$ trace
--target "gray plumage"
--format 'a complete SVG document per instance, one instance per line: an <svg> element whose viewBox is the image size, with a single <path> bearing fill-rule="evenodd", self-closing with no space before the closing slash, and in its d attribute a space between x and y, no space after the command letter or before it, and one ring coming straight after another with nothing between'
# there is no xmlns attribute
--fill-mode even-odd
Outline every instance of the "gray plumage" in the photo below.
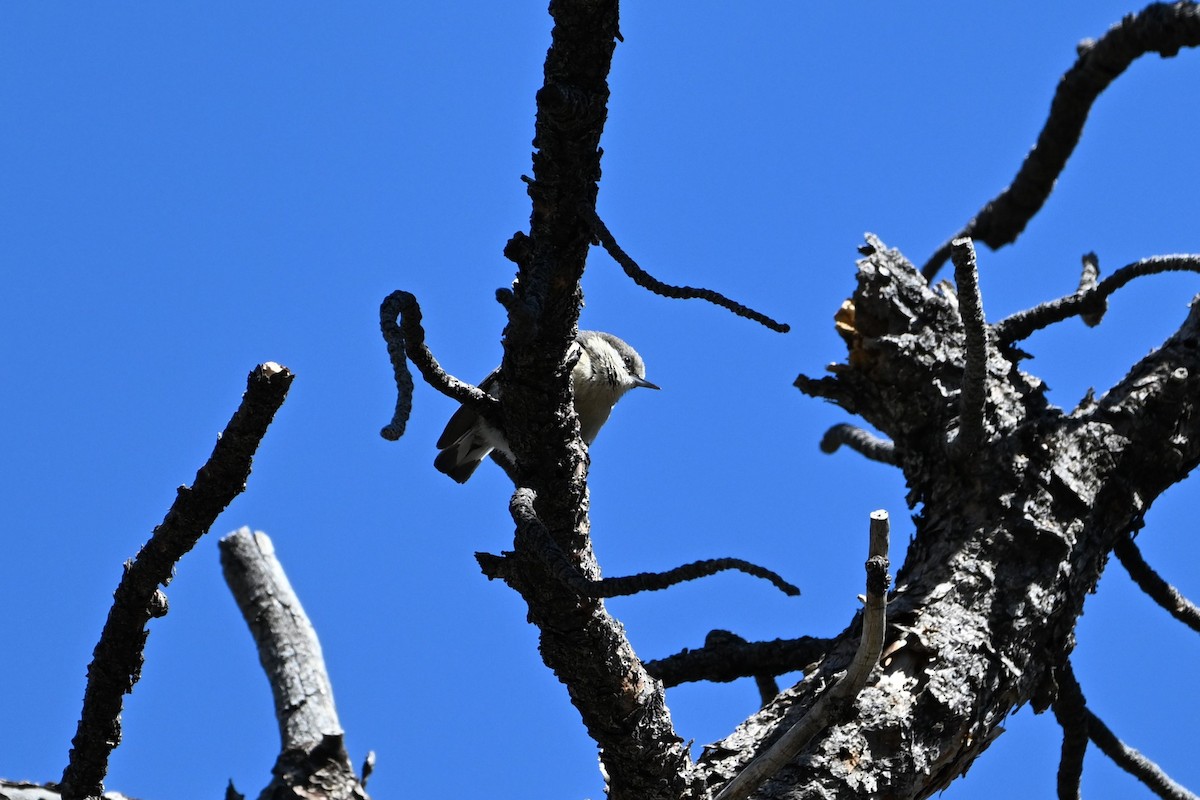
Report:
<svg viewBox="0 0 1200 800"><path fill-rule="evenodd" d="M631 389L639 387L658 389L656 385L645 380L645 365L639 354L624 341L609 333L593 331L579 331L574 347L579 349L579 358L571 372L575 411L579 420L581 439L590 445L608 418L616 402ZM436 445L440 451L434 462L435 468L460 483L465 483L486 456L495 449L512 458L508 445L501 431L482 420L475 411L464 406L459 408L450 419ZM497 368L478 386L489 394L499 397L500 392Z"/></svg>

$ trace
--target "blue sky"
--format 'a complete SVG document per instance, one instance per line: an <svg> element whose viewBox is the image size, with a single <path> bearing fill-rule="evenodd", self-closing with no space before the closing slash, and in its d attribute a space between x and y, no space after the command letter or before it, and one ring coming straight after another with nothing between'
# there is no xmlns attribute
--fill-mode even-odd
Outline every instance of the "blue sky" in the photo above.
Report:
<svg viewBox="0 0 1200 800"><path fill-rule="evenodd" d="M497 364L503 315L492 294L513 277L502 244L527 224L532 116L551 24L543 3L9 3L0 8L0 239L9 301L0 325L5 445L0 456L0 549L8 611L1 618L0 775L56 780L73 736L88 661L121 570L210 451L256 363L275 359L299 375L240 496L178 570L167 616L152 625L143 678L128 701L108 788L151 799L217 797L228 779L250 794L266 784L278 744L269 693L244 625L220 577L215 537L244 525L267 531L320 633L353 758L378 751L374 796L601 797L595 752L562 688L541 664L518 597L481 576L471 554L511 543L505 479L488 464L464 487L432 471L433 443L454 405L421 385L407 437L391 444L376 435L390 415L395 392L376 321L379 300L399 287L421 298L430 344L449 371L475 381ZM702 303L670 301L635 288L600 250L589 259L582 326L613 331L639 348L660 391L623 400L591 452L594 544L609 576L730 554L770 566L803 588L796 600L737 574L609 603L644 659L696 646L717 626L750 638L836 634L854 614L871 509L892 512L896 567L911 529L900 473L847 453L820 455L820 433L849 415L798 394L791 382L845 356L831 317L854 286L855 248L868 230L920 262L1009 181L1035 137L1076 44L1141 6L1106 1L1020 4L628 3L614 60L599 211L624 248L663 281L713 287L794 326L784 337ZM990 320L1075 289L1081 254L1094 249L1105 272L1147 255L1196 251L1200 53L1143 58L1102 97L1056 192L1016 246L980 254L984 308ZM1191 679L1200 644L1137 592L1114 563L1078 628L1077 672L1096 713L1179 780L1200 788L1193 738L1179 733L1200 711ZM1102 391L1181 323L1200 277L1146 278L1117 295L1100 329L1072 321L1027 342L1053 402L1072 408L1090 385ZM946 798L1052 796L1060 732L1051 717L1024 710ZM1194 599L1200 595L1190 482L1154 506L1140 541L1146 557ZM722 737L757 704L752 682L673 688L667 696L680 735L702 744ZM1089 750L1083 789L1088 798L1139 797L1136 785Z"/></svg>

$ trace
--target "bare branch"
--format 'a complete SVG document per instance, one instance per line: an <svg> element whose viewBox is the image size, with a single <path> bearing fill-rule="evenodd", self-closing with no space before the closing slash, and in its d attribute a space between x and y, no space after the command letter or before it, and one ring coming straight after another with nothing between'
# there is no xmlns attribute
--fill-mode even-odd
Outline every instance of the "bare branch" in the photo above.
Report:
<svg viewBox="0 0 1200 800"><path fill-rule="evenodd" d="M1177 619L1195 631L1200 632L1200 609L1186 598L1173 586L1159 576L1144 560L1132 537L1119 538L1114 548L1114 552L1135 583L1155 601Z"/></svg>
<svg viewBox="0 0 1200 800"><path fill-rule="evenodd" d="M1084 709L1087 716L1089 738L1121 768L1135 777L1156 795L1165 800L1199 800L1196 795L1170 778L1160 767L1137 750L1125 744L1090 710Z"/></svg>
<svg viewBox="0 0 1200 800"><path fill-rule="evenodd" d="M510 511L517 525L518 542L527 541L555 577L581 596L591 598L609 598L665 589L680 583L712 575L722 571L735 570L767 580L789 596L799 596L800 590L770 570L740 559L732 558L707 559L694 562L660 573L641 573L629 576L591 580L584 576L566 556L537 516L534 508L535 492L522 487L514 493L510 502ZM476 557L485 575L491 579L507 576L507 558L477 552Z"/></svg>
<svg viewBox="0 0 1200 800"><path fill-rule="evenodd" d="M393 441L399 439L403 434L411 411L413 384L406 360L411 358L428 384L443 394L478 411L483 416L490 417L495 415L498 401L480 389L451 376L442 369L425 342L421 310L414 295L404 291L395 291L384 300L380 309L380 325L393 368L398 391L397 405L392 421L381 430L381 437Z"/></svg>
<svg viewBox="0 0 1200 800"><path fill-rule="evenodd" d="M571 402L571 373L564 363L577 333L582 298L581 281L594 234L585 210L595 208L609 93L608 78L618 30L618 0L550 3L553 26L543 71L544 81L537 93L532 178L526 186L532 204L528 235L513 237L504 253L519 267L510 293L497 293L509 313L504 335L504 431L518 466L519 486L529 486L538 493L538 516L571 564L586 576L600 575L590 541L586 446L579 437ZM598 746L611 800L667 800L702 791L689 751L673 727L661 687L646 674L623 628L599 601L579 596L547 569L540 557L521 546L507 582L528 605L528 619L539 631L538 651L547 667L565 685L585 727Z"/></svg>
<svg viewBox="0 0 1200 800"><path fill-rule="evenodd" d="M191 550L231 501L243 491L251 470L252 458L282 402L295 375L284 367L268 361L251 371L241 403L218 440L207 463L198 471L192 487L179 487L176 501L133 560L127 563L89 669L81 716L60 788L66 800L101 796L109 757L121 739L120 716L124 694L131 692L140 675L149 619L166 614L166 597L158 588L169 584L176 563Z"/></svg>
<svg viewBox="0 0 1200 800"><path fill-rule="evenodd" d="M1173 254L1146 258L1124 266L1097 284L1094 289L1062 297L1014 314L993 326L997 341L1007 344L1026 338L1036 331L1077 315L1093 315L1097 318L1103 315L1109 296L1136 278L1165 272L1178 271L1200 272L1200 255L1190 254Z"/></svg>
<svg viewBox="0 0 1200 800"><path fill-rule="evenodd" d="M866 593L862 634L856 654L844 676L818 699L803 717L721 789L714 800L744 800L766 780L799 754L809 741L849 709L865 686L881 655L886 626L887 589L890 581L888 574L888 555L890 527L887 511L878 510L870 514L870 536L869 557L866 563Z"/></svg>
<svg viewBox="0 0 1200 800"><path fill-rule="evenodd" d="M666 284L656 279L639 266L619 245L607 227L594 210L589 209L590 221L597 238L610 255L638 285L660 295L674 299L702 299L729 310L738 316L752 320L776 332L786 333L791 330L789 325L777 321L709 289L688 287L679 287Z"/></svg>
<svg viewBox="0 0 1200 800"><path fill-rule="evenodd" d="M1059 688L1058 697L1052 706L1053 712L1063 731L1063 738L1057 780L1058 800L1079 800L1083 764L1088 738L1085 700L1069 662L1065 662L1057 671Z"/></svg>
<svg viewBox="0 0 1200 800"><path fill-rule="evenodd" d="M844 444L869 459L891 465L899 465L899 459L893 442L873 435L866 430L850 424L842 423L833 426L825 432L820 443L821 451L828 454L834 453Z"/></svg>
<svg viewBox="0 0 1200 800"><path fill-rule="evenodd" d="M317 796L358 800L367 797L356 776L344 745L344 735L334 703L332 688L316 633L277 558L269 536L243 528L219 540L222 572L254 639L262 665L271 686L281 741L280 754L272 771L274 778L264 796Z"/></svg>
<svg viewBox="0 0 1200 800"><path fill-rule="evenodd" d="M1181 48L1200 45L1200 10L1191 2L1153 3L1137 15L1128 15L1098 40L1081 45L1077 61L1060 80L1046 123L1012 183L986 205L954 238L969 236L995 249L1016 240L1029 221L1042 207L1079 140L1092 105L1103 91L1137 58L1149 52L1158 52L1163 58L1175 56ZM920 270L930 282L950 254L952 243L946 242Z"/></svg>
<svg viewBox="0 0 1200 800"><path fill-rule="evenodd" d="M822 658L832 643L831 638L803 637L762 642L749 642L727 631L714 630L706 639L704 647L693 650L688 650L657 660L645 662L645 670L669 687L695 681L728 682L742 678L763 675L779 675L792 671L804 669Z"/></svg>
<svg viewBox="0 0 1200 800"><path fill-rule="evenodd" d="M799 596L800 590L773 571L744 560L735 558L716 558L699 560L660 573L646 572L629 576L606 578L592 583L592 590L584 596L605 597L626 596L642 592L663 590L677 584L713 575L723 571L733 570L766 580L788 596Z"/></svg>
<svg viewBox="0 0 1200 800"><path fill-rule="evenodd" d="M985 432L984 420L987 392L987 332L979 287L975 251L970 237L952 241L952 257L955 269L955 279L965 338L965 359L960 396L959 429L952 446L960 458L975 452L984 440Z"/></svg>

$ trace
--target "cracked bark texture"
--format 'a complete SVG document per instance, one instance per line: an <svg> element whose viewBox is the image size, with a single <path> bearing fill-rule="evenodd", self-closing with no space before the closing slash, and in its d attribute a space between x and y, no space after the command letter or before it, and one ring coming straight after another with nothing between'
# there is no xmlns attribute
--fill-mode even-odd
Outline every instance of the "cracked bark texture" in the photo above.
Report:
<svg viewBox="0 0 1200 800"><path fill-rule="evenodd" d="M926 798L947 787L998 734L1005 716L1024 703L1043 711L1057 696L1052 670L1073 648L1073 628L1117 541L1140 527L1147 507L1166 488L1185 477L1200 458L1200 439L1192 403L1200 390L1200 314L1194 306L1178 331L1101 398L1068 412L1046 403L1043 382L1019 369L1016 355L988 346L985 436L976 451L961 455L948 446L956 429L965 350L963 325L955 302L934 291L901 254L870 236L858 266L858 286L841 328L849 350L848 364L826 379L799 377L795 384L807 394L828 399L865 419L895 442L916 514L914 538L895 582L883 663L875 681L859 696L852 718L830 728L793 763L765 784L756 796L778 798L859 797ZM721 742L706 749L699 764L712 786L727 780L810 707L815 697L849 662L859 633L856 619L813 671Z"/></svg>
<svg viewBox="0 0 1200 800"><path fill-rule="evenodd" d="M601 571L591 548L586 447L580 438L571 396L568 350L575 337L582 296L579 284L593 236L592 225L600 175L600 140L607 114L609 68L619 31L617 0L553 0L549 8L554 24L537 101L532 178L527 180L532 206L529 234L516 233L504 252L519 268L512 289L496 293L508 312L500 379L504 399L500 419L516 461L516 484L535 493L534 511L561 551L587 580L599 579ZM542 660L564 684L591 737L598 743L612 798L684 797L696 791L691 760L672 724L661 685L647 674L618 621L609 615L601 599L581 597L554 576L526 539L517 535L504 580L527 601L529 621L538 627Z"/></svg>

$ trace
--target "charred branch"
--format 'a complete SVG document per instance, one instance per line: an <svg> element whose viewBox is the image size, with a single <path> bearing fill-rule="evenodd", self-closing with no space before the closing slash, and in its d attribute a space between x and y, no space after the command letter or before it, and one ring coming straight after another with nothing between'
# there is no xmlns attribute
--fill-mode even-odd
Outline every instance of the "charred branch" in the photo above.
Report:
<svg viewBox="0 0 1200 800"><path fill-rule="evenodd" d="M895 446L891 441L875 436L864 429L850 424L842 423L833 426L825 432L820 443L821 451L828 454L834 453L844 444L869 459L891 465L896 465L900 462Z"/></svg>
<svg viewBox="0 0 1200 800"><path fill-rule="evenodd" d="M859 283L841 329L849 351L846 363L822 380L802 378L798 385L861 416L907 456L902 462L911 502L922 506L888 614L896 624L883 679L862 692L853 725L832 725L769 784L780 797L886 795L902 798L928 797L951 783L990 742L1010 711L1024 703L1047 708L1053 698L1046 694L1062 653L1069 651L1076 622L1117 541L1139 526L1149 504L1200 463L1200 308L1194 307L1178 331L1094 402L1067 414L1047 404L1044 385L992 346L987 350L988 420L994 438L972 463L973 476L966 481L949 453L938 449L959 412L957 389L965 356L960 314L904 258L872 238L859 265ZM832 642L828 654L805 677L702 756L698 765L713 786L738 774L752 754L768 746L785 720L797 720L849 663L857 630L853 625ZM848 754L875 760L861 775L841 769ZM871 742L904 743L882 754Z"/></svg>
<svg viewBox="0 0 1200 800"><path fill-rule="evenodd" d="M984 440L987 390L987 332L979 287L975 251L970 237L953 240L951 256L954 266L958 303L964 328L965 358L960 396L959 427L953 446L957 456L961 459L975 452Z"/></svg>
<svg viewBox="0 0 1200 800"><path fill-rule="evenodd" d="M498 295L508 310L501 375L505 434L516 464L516 484L535 491L538 517L562 554L583 577L596 580L600 574L590 542L586 449L577 432L567 355L575 339L582 296L580 282L593 236L589 210L595 208L600 172L600 142L607 113L609 71L618 30L618 1L568 2L556 0L549 7L554 23L537 100L532 177L526 183L532 207L528 236L514 237L505 253L518 265L513 288ZM529 621L540 629L539 651L544 662L565 685L591 737L598 743L612 799L667 800L700 793L688 751L673 728L660 686L645 672L623 630L598 599L581 596L558 578L522 537L505 581L527 601Z"/></svg>
<svg viewBox="0 0 1200 800"><path fill-rule="evenodd" d="M707 638L703 647L695 650L686 649L674 655L645 663L645 669L667 687L695 681L728 682L747 677L776 676L789 672L806 669L823 657L830 647L831 639L805 636L793 639L779 639L763 642L750 642L727 631L714 630Z"/></svg>
<svg viewBox="0 0 1200 800"><path fill-rule="evenodd" d="M1064 732L1057 778L1057 795L1060 800L1079 800L1081 779L1088 738L1088 723L1084 698L1069 662L1064 662L1058 673L1058 696L1052 707L1055 717Z"/></svg>
<svg viewBox="0 0 1200 800"><path fill-rule="evenodd" d="M993 326L997 340L1006 344L1026 338L1036 331L1075 316L1084 316L1098 321L1106 309L1108 297L1136 278L1165 272L1178 271L1200 272L1200 255L1188 254L1177 254L1151 257L1126 265L1098 283L1091 290L1083 289L1075 294L1062 297L1014 314Z"/></svg>
<svg viewBox="0 0 1200 800"><path fill-rule="evenodd" d="M380 431L382 438L394 441L403 435L412 407L413 382L407 364L409 358L415 364L428 384L446 396L474 409L483 416L493 418L497 415L498 401L480 389L451 376L443 370L426 344L420 307L414 295L404 291L395 291L384 300L380 309L380 325L393 368L398 394L396 408L391 422Z"/></svg>
<svg viewBox="0 0 1200 800"><path fill-rule="evenodd" d="M602 246L636 284L656 294L673 299L702 299L728 310L736 315L756 322L776 332L786 333L791 330L788 324L778 322L765 315L710 289L670 285L656 279L637 264L619 245L605 224L594 211L589 211L594 233Z"/></svg>
<svg viewBox="0 0 1200 800"><path fill-rule="evenodd" d="M797 596L801 591L770 570L740 559L726 558L700 560L663 572L639 574L595 580L585 577L560 548L538 517L534 508L535 495L530 489L517 489L510 503L510 511L517 525L517 548L535 553L554 576L580 596L594 599L633 595L641 592L662 590L681 583L713 575L723 571L736 570L768 581L788 596ZM476 558L488 579L504 578L513 574L509 560L512 556L497 556L477 552Z"/></svg>
<svg viewBox="0 0 1200 800"><path fill-rule="evenodd" d="M969 236L995 250L1014 241L1045 202L1078 142L1091 107L1102 92L1138 57L1154 51L1164 58L1175 56L1181 48L1200 45L1200 10L1193 2L1153 3L1136 15L1128 15L1098 40L1081 44L1076 62L1060 79L1046 123L1011 184L992 200L952 239ZM950 254L953 245L947 241L920 270L930 282Z"/></svg>
<svg viewBox="0 0 1200 800"><path fill-rule="evenodd" d="M1197 800L1197 795L1173 780L1160 767L1137 750L1125 744L1091 711L1085 709L1088 722L1088 734L1093 743L1122 769L1134 776L1152 792L1164 800Z"/></svg>
<svg viewBox="0 0 1200 800"><path fill-rule="evenodd" d="M166 614L166 598L159 588L169 585L176 563L193 548L231 501L245 489L255 452L285 397L294 377L287 368L268 361L251 371L241 403L219 438L208 461L199 469L192 487L179 487L176 500L139 553L126 566L89 668L81 716L61 783L63 797L70 800L101 796L110 754L121 741L120 717L124 695L131 692L140 675L149 619Z"/></svg>
<svg viewBox="0 0 1200 800"><path fill-rule="evenodd" d="M1137 585L1158 604L1174 617L1195 631L1200 632L1200 609L1185 597L1172 585L1159 576L1147 563L1142 556L1132 537L1124 537L1117 540L1114 553Z"/></svg>

